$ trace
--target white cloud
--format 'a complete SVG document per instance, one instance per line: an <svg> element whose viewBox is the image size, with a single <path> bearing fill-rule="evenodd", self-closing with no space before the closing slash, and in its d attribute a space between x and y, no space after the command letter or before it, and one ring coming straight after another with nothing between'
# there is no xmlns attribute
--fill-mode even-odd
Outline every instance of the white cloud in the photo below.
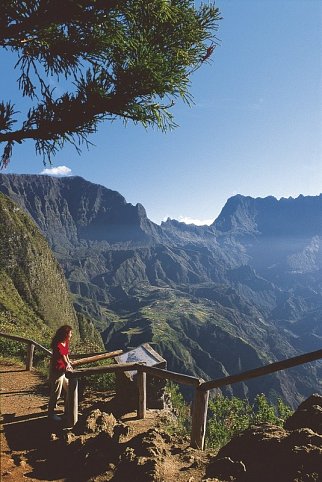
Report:
<svg viewBox="0 0 322 482"><path fill-rule="evenodd" d="M187 224L193 224L198 226L209 225L213 223L215 219L214 218L208 219L198 219L187 216L179 216L179 221L184 223Z"/></svg>
<svg viewBox="0 0 322 482"><path fill-rule="evenodd" d="M47 168L43 169L40 174L63 177L64 176L70 176L73 174L72 173L71 169L65 166L56 166L58 167Z"/></svg>

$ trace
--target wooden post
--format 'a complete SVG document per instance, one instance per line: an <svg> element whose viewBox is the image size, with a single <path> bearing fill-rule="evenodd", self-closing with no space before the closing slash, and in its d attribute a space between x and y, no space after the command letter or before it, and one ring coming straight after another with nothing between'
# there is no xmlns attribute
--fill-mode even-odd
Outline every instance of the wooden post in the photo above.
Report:
<svg viewBox="0 0 322 482"><path fill-rule="evenodd" d="M26 370L29 371L32 369L33 365L33 357L35 346L33 343L29 343L27 346L27 351L26 366Z"/></svg>
<svg viewBox="0 0 322 482"><path fill-rule="evenodd" d="M141 370L138 370L137 374L138 394L138 408L137 413L138 419L144 419L146 415L146 373Z"/></svg>
<svg viewBox="0 0 322 482"><path fill-rule="evenodd" d="M73 427L77 423L78 419L78 378L70 378L69 380L68 389L66 397L65 414L67 418L67 427Z"/></svg>
<svg viewBox="0 0 322 482"><path fill-rule="evenodd" d="M206 427L208 405L209 391L201 390L198 386L195 390L195 392L192 409L192 420L191 443L191 447L203 450L204 446Z"/></svg>

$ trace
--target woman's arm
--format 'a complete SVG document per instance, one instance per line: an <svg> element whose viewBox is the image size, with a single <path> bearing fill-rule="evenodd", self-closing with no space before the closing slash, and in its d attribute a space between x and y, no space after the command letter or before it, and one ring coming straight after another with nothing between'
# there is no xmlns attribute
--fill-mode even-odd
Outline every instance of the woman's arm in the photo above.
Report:
<svg viewBox="0 0 322 482"><path fill-rule="evenodd" d="M70 360L68 355L62 355L62 357L64 361L66 364L66 369L70 371L73 369L72 366L72 364Z"/></svg>

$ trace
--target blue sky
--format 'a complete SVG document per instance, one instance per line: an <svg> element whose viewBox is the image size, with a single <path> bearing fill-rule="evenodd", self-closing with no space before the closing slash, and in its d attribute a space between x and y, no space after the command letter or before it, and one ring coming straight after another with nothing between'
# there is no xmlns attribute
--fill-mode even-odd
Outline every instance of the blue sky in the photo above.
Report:
<svg viewBox="0 0 322 482"><path fill-rule="evenodd" d="M211 222L217 216L228 198L238 193L255 197L274 195L276 198L303 195L316 195L322 192L322 2L318 0L219 0L215 3L220 9L223 17L218 33L221 43L213 55L213 61L194 74L191 89L196 104L190 108L180 102L175 109L175 118L180 127L166 134L129 124L125 128L122 122L101 124L98 133L90 139L96 144L80 156L70 146L63 149L53 160L52 167L66 166L72 173L120 192L128 202L143 204L150 219L158 223L168 217L189 221ZM36 156L30 141L15 149L12 161L4 173L40 173L44 168L41 157ZM0 84L3 99L10 96L9 88L12 83L12 73L9 68L1 75ZM5 64L10 65L10 59L5 55Z"/></svg>

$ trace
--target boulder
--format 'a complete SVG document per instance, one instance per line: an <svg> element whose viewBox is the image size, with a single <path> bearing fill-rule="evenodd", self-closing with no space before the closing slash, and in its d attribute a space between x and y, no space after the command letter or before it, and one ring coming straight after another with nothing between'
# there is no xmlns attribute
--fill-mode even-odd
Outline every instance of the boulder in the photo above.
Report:
<svg viewBox="0 0 322 482"><path fill-rule="evenodd" d="M206 477L218 477L226 480L227 479L229 480L230 477L237 478L235 477L242 476L246 472L246 468L243 462L239 461L233 461L229 456L224 458L215 458L211 461L207 467L206 472Z"/></svg>
<svg viewBox="0 0 322 482"><path fill-rule="evenodd" d="M322 396L315 394L311 396L301 404L291 417L287 419L284 426L288 430L293 430L303 428L311 428L314 432L322 435Z"/></svg>

